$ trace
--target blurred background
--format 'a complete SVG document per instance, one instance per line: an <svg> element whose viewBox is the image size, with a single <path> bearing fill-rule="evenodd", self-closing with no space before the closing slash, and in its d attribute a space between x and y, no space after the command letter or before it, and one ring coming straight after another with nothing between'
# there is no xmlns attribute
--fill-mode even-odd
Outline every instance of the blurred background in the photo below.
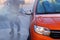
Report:
<svg viewBox="0 0 60 40"><path fill-rule="evenodd" d="M17 28L16 27L14 28L15 30L14 29L15 34L11 33L13 34L11 36L9 33L11 30L9 25L10 25L8 21L4 21L7 20L6 17L7 16L3 13L9 13L9 11L7 11L9 7L8 6L4 6L7 2L6 1L8 0L0 0L0 40L23 40L21 39L20 38L20 34L15 33L17 32ZM20 13L24 13L30 10L32 11L34 3L35 0L19 0L20 5L19 3L19 9ZM16 2L16 0L11 0L12 3L10 4L14 6L13 7L16 6L18 5L16 5L11 4L14 2L12 1ZM30 16L26 16L27 20L31 19L30 18ZM11 10L15 11L16 11L17 8L15 7L16 8ZM9 15L10 17L9 18L13 16L14 15ZM21 18L24 22L25 20L22 19L22 16ZM9 4L8 3L8 5L9 5ZM13 11L11 11L11 12L12 12ZM4 16L1 16L2 15ZM24 35L24 34L23 33L23 35Z"/></svg>

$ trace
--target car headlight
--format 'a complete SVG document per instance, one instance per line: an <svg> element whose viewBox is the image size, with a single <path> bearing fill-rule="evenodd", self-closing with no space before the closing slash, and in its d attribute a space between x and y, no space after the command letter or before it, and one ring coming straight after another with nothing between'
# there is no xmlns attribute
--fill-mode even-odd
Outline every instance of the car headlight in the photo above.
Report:
<svg viewBox="0 0 60 40"><path fill-rule="evenodd" d="M41 34L47 36L51 35L50 34L50 30L47 28L39 26L34 25L34 29L36 33Z"/></svg>

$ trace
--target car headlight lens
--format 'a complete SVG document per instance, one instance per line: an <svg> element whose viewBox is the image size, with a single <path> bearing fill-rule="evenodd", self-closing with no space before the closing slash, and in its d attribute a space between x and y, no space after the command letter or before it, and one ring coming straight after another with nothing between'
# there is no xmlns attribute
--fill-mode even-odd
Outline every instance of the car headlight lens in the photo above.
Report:
<svg viewBox="0 0 60 40"><path fill-rule="evenodd" d="M34 29L36 33L41 34L47 36L51 35L50 34L50 30L47 28L39 26L34 25Z"/></svg>

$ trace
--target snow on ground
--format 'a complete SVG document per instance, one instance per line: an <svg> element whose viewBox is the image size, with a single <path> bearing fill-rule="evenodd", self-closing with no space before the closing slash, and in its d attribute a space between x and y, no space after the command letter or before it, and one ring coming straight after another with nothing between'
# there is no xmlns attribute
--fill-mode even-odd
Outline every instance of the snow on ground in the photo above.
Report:
<svg viewBox="0 0 60 40"><path fill-rule="evenodd" d="M10 28L6 28L8 29L0 29L0 40L20 40L20 34L17 34L16 31L16 27L14 32L13 31L11 35L10 32ZM15 34L13 33L15 32Z"/></svg>
<svg viewBox="0 0 60 40"><path fill-rule="evenodd" d="M24 34L26 34L27 31L26 30L29 30L29 29L26 29L30 27L27 27L26 26L24 27L23 26L21 27L20 33L22 33L22 35L20 35L19 33L17 33L17 27L14 27L14 32L12 32L12 34L10 34L10 31L11 31L8 21L7 21L4 23L3 21L2 23L0 22L0 40L24 40L24 38L26 38L27 35L25 35L25 37L24 37ZM23 20L23 23L25 21L24 18L27 20L30 21L30 16L28 15L28 16L26 16L26 18L25 17L22 17L22 16L20 17ZM23 34L22 32L24 32ZM26 22L29 23L29 22ZM25 31L22 31L25 30ZM22 18L23 18L23 19ZM26 18L27 18L27 19ZM5 23L6 23L6 24ZM26 24L26 23L25 23ZM5 24L5 25L4 25ZM28 34L28 33L27 33ZM22 38L23 37L23 38Z"/></svg>

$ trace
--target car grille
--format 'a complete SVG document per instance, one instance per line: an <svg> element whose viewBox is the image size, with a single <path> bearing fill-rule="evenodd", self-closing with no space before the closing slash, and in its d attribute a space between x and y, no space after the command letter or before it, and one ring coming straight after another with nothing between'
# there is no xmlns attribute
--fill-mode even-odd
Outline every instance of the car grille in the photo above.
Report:
<svg viewBox="0 0 60 40"><path fill-rule="evenodd" d="M60 30L51 30L51 32L50 37L56 39L60 39Z"/></svg>

